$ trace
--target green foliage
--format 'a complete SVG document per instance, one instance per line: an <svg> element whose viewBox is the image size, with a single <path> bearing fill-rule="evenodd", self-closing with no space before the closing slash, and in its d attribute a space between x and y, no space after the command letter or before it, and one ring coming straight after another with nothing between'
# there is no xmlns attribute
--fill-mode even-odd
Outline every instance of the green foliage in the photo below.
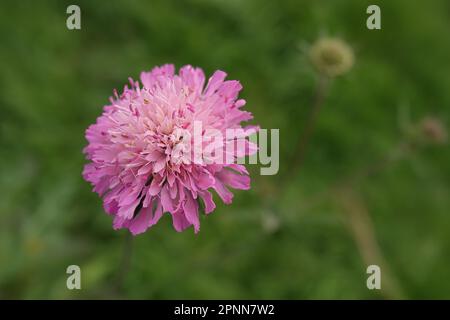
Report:
<svg viewBox="0 0 450 320"><path fill-rule="evenodd" d="M369 291L366 287L366 269L368 262L360 251L347 214L334 192L337 184L381 159L402 141L403 134L398 114L409 113L413 124L429 113L448 123L450 100L450 4L447 0L423 1L377 1L382 10L382 30L369 31L365 26L369 1L259 1L255 0L127 1L78 1L82 14L82 29L74 32L66 28L66 9L70 1L3 1L0 10L0 298L284 298L288 299L343 298L449 298L448 267L450 263L450 154L448 146L423 146L353 186L371 218L374 232L391 277L398 287L397 293ZM214 213L202 219L201 232L195 236L192 230L176 234L168 215L146 233L135 238L131 266L120 292L115 287L125 231L113 232L110 217L104 214L100 200L81 176L83 165L84 130L93 123L115 88L121 89L129 76L137 78L140 72L167 62L200 66L209 74L216 69L226 70L230 78L242 81L247 106L262 128L280 128L280 171L278 176L260 176L258 166L252 166L252 189L247 192L235 192L235 202L231 206L219 205ZM304 165L299 172L292 170L293 149L307 120L315 90L317 77L303 49L323 34L344 38L355 49L355 66L349 73L333 81L308 148ZM69 291L66 287L66 266L78 264L82 271L82 291ZM272 220L280 225L275 228L268 227Z"/></svg>

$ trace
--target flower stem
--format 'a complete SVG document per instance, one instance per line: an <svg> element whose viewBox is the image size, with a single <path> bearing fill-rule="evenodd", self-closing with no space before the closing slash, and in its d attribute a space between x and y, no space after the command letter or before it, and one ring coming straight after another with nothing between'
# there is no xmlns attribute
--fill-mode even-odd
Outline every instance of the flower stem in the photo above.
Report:
<svg viewBox="0 0 450 320"><path fill-rule="evenodd" d="M399 299L404 298L402 290L396 278L390 269L377 240L375 229L369 210L362 196L357 193L354 186L342 184L333 191L333 197L336 203L341 209L345 222L356 245L363 262L367 266L374 264L378 265L383 271L383 287L381 293L386 299Z"/></svg>
<svg viewBox="0 0 450 320"><path fill-rule="evenodd" d="M117 275L117 288L120 293L123 289L125 278L129 270L131 264L132 252L133 237L131 233L130 232L126 232L123 247L121 260L118 274Z"/></svg>
<svg viewBox="0 0 450 320"><path fill-rule="evenodd" d="M299 141L295 149L295 151L292 170L290 172L294 174L302 168L303 162L306 150L317 120L320 111L322 107L328 92L329 85L330 79L326 76L321 74L317 84L315 96L309 117L307 122L300 137Z"/></svg>
<svg viewBox="0 0 450 320"><path fill-rule="evenodd" d="M384 157L380 159L376 162L358 171L346 180L356 183L364 180L384 171L394 164L398 161L402 159L412 155L416 151L416 147L413 141L409 141L405 139L403 140L397 145L390 150Z"/></svg>

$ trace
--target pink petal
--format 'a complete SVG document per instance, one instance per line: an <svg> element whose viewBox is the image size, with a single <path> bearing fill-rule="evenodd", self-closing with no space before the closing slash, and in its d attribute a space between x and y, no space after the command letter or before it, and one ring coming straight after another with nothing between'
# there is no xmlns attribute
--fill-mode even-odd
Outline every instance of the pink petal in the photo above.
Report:
<svg viewBox="0 0 450 320"><path fill-rule="evenodd" d="M186 202L183 206L183 208L185 212L186 219L188 220L190 224L194 225L194 230L196 234L198 232L200 228L200 224L198 212L198 203L191 197L193 196L187 196Z"/></svg>
<svg viewBox="0 0 450 320"><path fill-rule="evenodd" d="M214 93L220 86L223 82L227 75L226 73L220 70L217 70L209 79L207 86L205 90L205 96L208 96Z"/></svg>
<svg viewBox="0 0 450 320"><path fill-rule="evenodd" d="M213 200L212 194L208 191L204 191L200 193L200 197L203 199L205 206L205 213L208 214L212 212L216 207L216 206Z"/></svg>
<svg viewBox="0 0 450 320"><path fill-rule="evenodd" d="M139 214L132 220L130 224L129 229L133 235L139 234L145 232L151 224L152 214L152 209L151 207L147 207L140 210Z"/></svg>
<svg viewBox="0 0 450 320"><path fill-rule="evenodd" d="M164 212L170 212L174 211L174 210L171 197L170 196L168 189L167 184L162 188L161 193L161 201L163 208Z"/></svg>

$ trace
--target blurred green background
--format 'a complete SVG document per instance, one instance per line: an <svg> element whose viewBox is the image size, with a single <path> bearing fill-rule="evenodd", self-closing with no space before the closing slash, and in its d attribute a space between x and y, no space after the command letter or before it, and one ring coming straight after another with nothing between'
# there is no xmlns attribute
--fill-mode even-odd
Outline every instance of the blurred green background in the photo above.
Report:
<svg viewBox="0 0 450 320"><path fill-rule="evenodd" d="M181 1L54 1L4 1L0 3L0 298L138 298L154 299L175 298L223 299L240 298L311 299L356 298L450 298L450 152L447 144L417 142L411 132L424 116L432 116L446 128L449 120L450 94L450 2L446 0L420 1L311 1L203 0ZM82 178L84 130L93 123L115 88L121 89L129 76L137 78L140 72L164 63L200 65L207 75L220 68L243 83L247 108L263 128L280 128L280 174L261 177L258 165L252 165L252 190L236 192L232 206L220 205L212 215L202 217L201 232L196 236L191 228L181 234L174 231L168 214L146 233L134 238L132 260L121 289L116 286L126 230L113 231L111 218L103 212L101 201ZM355 65L347 74L333 80L317 122L301 170L293 170L294 148L307 121L318 79L305 51L310 44L325 34L345 40L355 51ZM382 291L366 289L366 266L377 263L382 268ZM82 291L66 289L66 267L74 263L82 267ZM72 3L81 6L81 30L66 29L66 7ZM367 5L379 4L382 16L382 30L366 29ZM374 166L378 169L353 183L347 182L351 177ZM395 149L405 141L412 147L398 156ZM381 160L394 155L392 162Z"/></svg>

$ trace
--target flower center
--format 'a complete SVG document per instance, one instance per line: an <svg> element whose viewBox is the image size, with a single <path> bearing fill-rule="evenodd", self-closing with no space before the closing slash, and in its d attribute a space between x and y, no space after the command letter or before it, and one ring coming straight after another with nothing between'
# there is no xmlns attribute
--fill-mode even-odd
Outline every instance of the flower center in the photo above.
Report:
<svg viewBox="0 0 450 320"><path fill-rule="evenodd" d="M171 134L167 136L166 148L165 151L166 155L169 155L170 160L169 161L173 164L178 165L182 163L189 163L190 151L190 144L191 146L190 138L190 134L187 130L179 128L175 128Z"/></svg>

